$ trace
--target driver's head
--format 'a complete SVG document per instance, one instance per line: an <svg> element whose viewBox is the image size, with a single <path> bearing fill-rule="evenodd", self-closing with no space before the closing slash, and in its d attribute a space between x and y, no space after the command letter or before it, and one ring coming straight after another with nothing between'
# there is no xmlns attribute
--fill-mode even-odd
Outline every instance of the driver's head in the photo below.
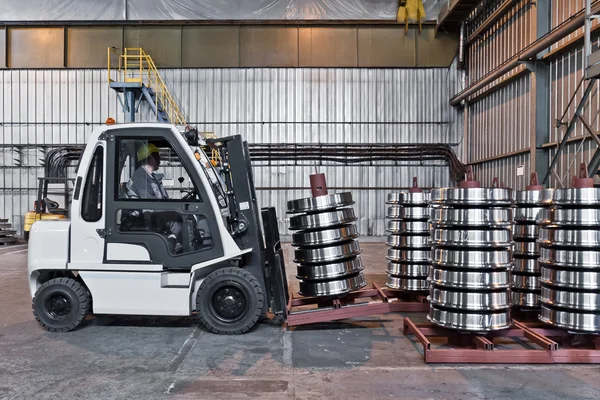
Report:
<svg viewBox="0 0 600 400"><path fill-rule="evenodd" d="M152 169L152 171L156 171L160 165L160 156L158 148L152 143L148 143L143 145L138 149L137 156L138 161L143 165L149 165Z"/></svg>

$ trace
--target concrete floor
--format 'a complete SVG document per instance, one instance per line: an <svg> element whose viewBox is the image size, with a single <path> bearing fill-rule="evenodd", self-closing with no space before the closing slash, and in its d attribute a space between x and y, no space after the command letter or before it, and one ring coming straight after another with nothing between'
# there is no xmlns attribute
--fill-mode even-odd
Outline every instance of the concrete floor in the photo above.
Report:
<svg viewBox="0 0 600 400"><path fill-rule="evenodd" d="M91 319L75 332L59 334L48 333L39 328L32 316L27 282L26 247L0 247L0 399L77 398L120 399L188 398L193 399L353 399L357 398L448 399L596 399L600 398L600 366L428 366L423 363L418 345L401 334L402 315L386 315L287 330L273 323L260 323L249 335L226 337L210 334L199 327L196 318L161 318L101 316ZM384 243L363 243L368 281L385 282ZM289 282L294 282L294 267L288 259ZM286 244L286 257L291 252Z"/></svg>

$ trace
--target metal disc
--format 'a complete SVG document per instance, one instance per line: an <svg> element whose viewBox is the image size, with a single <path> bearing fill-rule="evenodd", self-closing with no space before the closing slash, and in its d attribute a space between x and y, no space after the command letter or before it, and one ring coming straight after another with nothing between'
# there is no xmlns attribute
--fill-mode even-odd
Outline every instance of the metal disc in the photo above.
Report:
<svg viewBox="0 0 600 400"><path fill-rule="evenodd" d="M392 193L388 193L387 195L387 199L386 203L389 204L399 204L400 194L404 192L394 192Z"/></svg>
<svg viewBox="0 0 600 400"><path fill-rule="evenodd" d="M408 248L421 249L426 248L430 248L429 240L429 236L422 236L392 235L388 235L387 243L390 247L404 249Z"/></svg>
<svg viewBox="0 0 600 400"><path fill-rule="evenodd" d="M514 258L514 265L512 271L517 274L521 273L522 274L539 274L541 270L537 259L533 258Z"/></svg>
<svg viewBox="0 0 600 400"><path fill-rule="evenodd" d="M495 188L443 188L439 189L432 189L431 194L431 202L451 205L511 205L514 201L514 191L511 189Z"/></svg>
<svg viewBox="0 0 600 400"><path fill-rule="evenodd" d="M486 230L458 230L442 228L436 228L432 230L432 243L435 245L463 247L482 247L486 248L503 247L511 247L512 233L510 229Z"/></svg>
<svg viewBox="0 0 600 400"><path fill-rule="evenodd" d="M540 250L540 255L539 262L547 265L550 267L562 267L588 269L600 269L600 251L587 250L563 249L553 249L542 247Z"/></svg>
<svg viewBox="0 0 600 400"><path fill-rule="evenodd" d="M360 254L361 252L358 242L354 240L350 242L334 246L319 248L299 248L294 250L295 257L294 262L301 264L316 264L329 263L351 258Z"/></svg>
<svg viewBox="0 0 600 400"><path fill-rule="evenodd" d="M414 292L426 292L430 288L429 282L425 279L420 279L402 278L390 275L388 275L387 286L392 289Z"/></svg>
<svg viewBox="0 0 600 400"><path fill-rule="evenodd" d="M567 188L565 189L556 189L554 193L553 204L558 205L585 206L598 206L600 203L600 188Z"/></svg>
<svg viewBox="0 0 600 400"><path fill-rule="evenodd" d="M428 221L401 221L391 220L387 222L388 231L397 234L417 234L421 235L424 234L429 235L430 230Z"/></svg>
<svg viewBox="0 0 600 400"><path fill-rule="evenodd" d="M297 266L297 278L305 281L326 280L335 279L350 275L353 275L365 269L359 256L352 259L337 263L314 265L307 265L301 264Z"/></svg>
<svg viewBox="0 0 600 400"><path fill-rule="evenodd" d="M391 219L412 220L428 220L430 217L430 212L428 207L424 206L417 206L411 207L395 205L387 208L387 212L386 216Z"/></svg>
<svg viewBox="0 0 600 400"><path fill-rule="evenodd" d="M541 312L539 319L544 322L558 327L576 331L593 332L595 333L600 331L600 314L596 313L567 311L554 309L545 304L541 304Z"/></svg>
<svg viewBox="0 0 600 400"><path fill-rule="evenodd" d="M539 307L540 302L538 293L533 291L520 291L512 290L511 292L512 306L515 307L531 308L535 308Z"/></svg>
<svg viewBox="0 0 600 400"><path fill-rule="evenodd" d="M547 265L541 264L541 273L540 282L553 286L573 289L592 290L600 290L600 271L587 271L565 270L550 268Z"/></svg>
<svg viewBox="0 0 600 400"><path fill-rule="evenodd" d="M480 311L499 310L509 308L511 304L510 299L510 292L506 290L494 292L478 292L458 291L442 289L435 287L431 287L428 299L431 304L459 310L472 311Z"/></svg>
<svg viewBox="0 0 600 400"><path fill-rule="evenodd" d="M349 224L357 220L353 208L346 208L344 209L330 211L314 214L306 214L294 216L290 218L290 230L296 230L319 229L327 228Z"/></svg>
<svg viewBox="0 0 600 400"><path fill-rule="evenodd" d="M569 229L563 229L546 227L540 229L539 237L538 241L543 245L547 247L557 246L574 247L585 247L600 248L600 230L585 229L581 230Z"/></svg>
<svg viewBox="0 0 600 400"><path fill-rule="evenodd" d="M523 275L519 275L514 273L512 274L513 282L513 288L517 290L529 291L540 290L540 284L539 277L537 276Z"/></svg>
<svg viewBox="0 0 600 400"><path fill-rule="evenodd" d="M539 226L534 224L518 224L513 226L513 236L514 240L526 240L524 241L536 240L539 234Z"/></svg>
<svg viewBox="0 0 600 400"><path fill-rule="evenodd" d="M507 268L511 267L512 253L511 249L492 250L467 250L440 248L435 247L431 253L432 263L436 265L444 267L474 269L484 269Z"/></svg>
<svg viewBox="0 0 600 400"><path fill-rule="evenodd" d="M404 250L391 248L387 248L387 260L394 261L400 263L410 262L413 263L428 263L430 255L430 250Z"/></svg>
<svg viewBox="0 0 600 400"><path fill-rule="evenodd" d="M436 267L432 267L430 275L430 280L432 285L461 289L476 290L484 290L505 289L511 287L510 271L506 270L481 272L477 271L444 270Z"/></svg>
<svg viewBox="0 0 600 400"><path fill-rule="evenodd" d="M429 275L429 264L408 264L402 263L388 262L387 273L391 275L399 277L416 278L421 278L426 279Z"/></svg>
<svg viewBox="0 0 600 400"><path fill-rule="evenodd" d="M541 302L550 306L586 311L600 311L600 293L596 292L569 291L542 285L540 298Z"/></svg>
<svg viewBox="0 0 600 400"><path fill-rule="evenodd" d="M540 205L543 197L543 190L525 190L523 191L516 191L516 205Z"/></svg>
<svg viewBox="0 0 600 400"><path fill-rule="evenodd" d="M550 225L551 223L552 213L552 209L547 208L543 208L545 209L540 210L537 216L536 220L536 224L543 226Z"/></svg>
<svg viewBox="0 0 600 400"><path fill-rule="evenodd" d="M536 242L514 242L514 256L537 256L540 251L540 244Z"/></svg>
<svg viewBox="0 0 600 400"><path fill-rule="evenodd" d="M472 208L468 209L450 208L434 208L431 212L431 223L436 226L463 227L469 226L478 227L502 227L511 226L513 222L513 214L511 208Z"/></svg>
<svg viewBox="0 0 600 400"><path fill-rule="evenodd" d="M479 332L500 330L511 327L512 322L509 309L497 312L478 313L472 312L464 312L441 309L436 306L432 305L427 319L433 323L447 328L464 331L472 331Z"/></svg>
<svg viewBox="0 0 600 400"><path fill-rule="evenodd" d="M600 224L600 209L583 208L577 209L554 208L552 209L546 209L540 214L538 219L542 225L568 226L577 227L587 226L596 227Z"/></svg>
<svg viewBox="0 0 600 400"><path fill-rule="evenodd" d="M318 231L302 231L292 234L292 246L320 246L334 244L349 241L358 237L358 232L356 226L352 224L353 225L346 225L336 228Z"/></svg>
<svg viewBox="0 0 600 400"><path fill-rule="evenodd" d="M514 213L514 218L515 222L527 223L528 222L532 223L536 223L537 218L540 211L546 209L542 207L516 207Z"/></svg>
<svg viewBox="0 0 600 400"><path fill-rule="evenodd" d="M425 205L429 202L430 194L425 192L403 192L399 194L399 203L405 205L412 205L410 206L419 205Z"/></svg>
<svg viewBox="0 0 600 400"><path fill-rule="evenodd" d="M292 200L287 202L287 213L303 213L318 212L328 210L332 210L337 208L346 207L354 204L351 192L346 192L342 193L332 194L329 195Z"/></svg>
<svg viewBox="0 0 600 400"><path fill-rule="evenodd" d="M313 281L307 282L303 281L299 281L299 293L304 296L331 296L345 294L359 289L366 286L366 281L362 273L360 273L354 276L346 277L341 279L328 281Z"/></svg>

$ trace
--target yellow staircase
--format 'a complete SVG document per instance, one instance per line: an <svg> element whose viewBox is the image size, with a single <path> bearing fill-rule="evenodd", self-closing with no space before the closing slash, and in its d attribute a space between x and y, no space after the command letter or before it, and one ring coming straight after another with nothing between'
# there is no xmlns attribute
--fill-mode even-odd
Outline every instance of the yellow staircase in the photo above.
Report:
<svg viewBox="0 0 600 400"><path fill-rule="evenodd" d="M153 101L149 101L155 108L155 112L159 121L166 122L177 125L186 125L186 120L177 103L169 91L155 65L151 57L141 48L125 48L122 54L118 53L114 48L108 48L108 82L110 87L120 92L127 93L127 91L140 91L147 97L151 97ZM126 103L127 107L132 116L135 112L135 108L132 104ZM111 78L111 71L116 71L116 80ZM134 92L134 99L136 95Z"/></svg>

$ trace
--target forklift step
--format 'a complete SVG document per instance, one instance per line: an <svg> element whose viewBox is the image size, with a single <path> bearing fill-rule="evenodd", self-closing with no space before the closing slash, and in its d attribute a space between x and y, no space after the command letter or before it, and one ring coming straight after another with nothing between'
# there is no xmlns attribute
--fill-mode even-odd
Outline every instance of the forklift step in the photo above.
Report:
<svg viewBox="0 0 600 400"><path fill-rule="evenodd" d="M0 244L11 244L16 242L17 241L17 237L13 236L8 236L10 237L0 237Z"/></svg>

